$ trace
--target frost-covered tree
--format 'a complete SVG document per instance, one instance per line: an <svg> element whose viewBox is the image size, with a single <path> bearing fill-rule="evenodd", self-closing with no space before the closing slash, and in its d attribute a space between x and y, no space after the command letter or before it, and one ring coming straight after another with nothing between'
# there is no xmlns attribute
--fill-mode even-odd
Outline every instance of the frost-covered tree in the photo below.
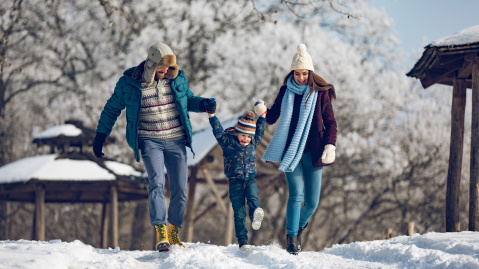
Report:
<svg viewBox="0 0 479 269"><path fill-rule="evenodd" d="M134 28L127 23L127 19L119 15L111 16L109 22L104 16L104 12L98 2L84 1L5 1L0 4L2 45L1 44L0 108L2 152L0 158L0 164L4 164L24 156L33 154L30 144L32 135L50 126L63 123L68 118L78 118L90 125L99 110L94 102L109 85L108 81L122 64L122 55L130 40L130 34Z"/></svg>
<svg viewBox="0 0 479 269"><path fill-rule="evenodd" d="M443 126L449 124L450 96L431 89L425 91L413 80L406 78L400 60L403 56L394 33L392 21L382 12L371 7L367 0L346 1L334 0L301 1L229 0L148 0L138 1L100 0L58 1L13 0L0 2L1 59L0 93L0 165L35 153L31 140L34 133L72 118L83 120L86 125L94 128L104 104L112 93L115 84L125 69L137 65L146 58L148 46L159 41L168 43L177 56L179 67L185 71L191 89L196 95L216 98L218 102L218 116L222 119L251 108L257 99L272 103L286 74L298 44L305 43L312 57L317 73L337 88L337 98L333 105L339 128L336 164L324 169L320 205L305 233L307 248L317 250L336 243L379 238L387 226L397 231L404 221L415 221L418 232L443 230L443 201L448 144L447 131ZM260 194L267 212L263 233L254 233L253 242L258 244L275 240L284 241L284 204L287 198L287 186L279 171ZM107 156L136 165L124 138L125 118L121 115L112 133L120 143L108 149ZM194 128L207 124L206 115L192 113ZM209 241L208 232L199 232L195 241ZM196 228L208 231L209 220ZM205 193L197 202L209 199ZM274 132L274 125L268 130Z"/></svg>

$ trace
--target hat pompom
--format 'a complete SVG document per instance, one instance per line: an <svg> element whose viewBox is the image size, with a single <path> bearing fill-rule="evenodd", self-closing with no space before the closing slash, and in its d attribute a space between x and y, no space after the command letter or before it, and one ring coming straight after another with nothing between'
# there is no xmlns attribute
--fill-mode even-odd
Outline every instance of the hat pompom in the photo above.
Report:
<svg viewBox="0 0 479 269"><path fill-rule="evenodd" d="M251 111L249 111L245 113L245 118L250 119L254 119L254 113Z"/></svg>
<svg viewBox="0 0 479 269"><path fill-rule="evenodd" d="M305 44L299 44L297 48L299 52L306 52L307 48L306 48Z"/></svg>
<svg viewBox="0 0 479 269"><path fill-rule="evenodd" d="M235 127L236 133L242 133L247 134L253 136L255 135L256 127L256 125L254 119L254 112L248 110L242 118L240 118L236 126Z"/></svg>

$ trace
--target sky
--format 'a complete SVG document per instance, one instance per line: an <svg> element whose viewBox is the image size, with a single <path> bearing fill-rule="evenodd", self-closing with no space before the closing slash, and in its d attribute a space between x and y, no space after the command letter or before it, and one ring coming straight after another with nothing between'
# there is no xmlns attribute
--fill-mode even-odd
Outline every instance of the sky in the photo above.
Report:
<svg viewBox="0 0 479 269"><path fill-rule="evenodd" d="M415 234L411 236L400 236L385 240L381 240L335 245L320 252L307 251L301 252L296 256L290 255L278 244L274 242L269 245L259 246L252 246L251 250L241 251L236 243L228 246L219 246L203 243L185 243L187 248L183 249L173 245L169 252L144 251L124 251L118 248L98 249L77 240L72 242L63 242L58 239L46 242L22 240L16 241L0 241L0 269L15 268L25 268L44 269L67 268L75 269L84 268L95 269L126 268L131 269L140 268L144 269L153 268L157 269L166 268L284 268L292 269L299 268L379 268L383 269L392 268L479 268L479 232L460 232L456 233L428 233L423 235Z"/></svg>
<svg viewBox="0 0 479 269"><path fill-rule="evenodd" d="M419 51L419 58L423 51L425 46L433 42L438 39L451 35L463 29L479 24L479 1L475 0L370 0L371 4L377 8L384 8L389 17L393 19L395 23L395 29L398 33L398 37L405 52L410 54Z"/></svg>

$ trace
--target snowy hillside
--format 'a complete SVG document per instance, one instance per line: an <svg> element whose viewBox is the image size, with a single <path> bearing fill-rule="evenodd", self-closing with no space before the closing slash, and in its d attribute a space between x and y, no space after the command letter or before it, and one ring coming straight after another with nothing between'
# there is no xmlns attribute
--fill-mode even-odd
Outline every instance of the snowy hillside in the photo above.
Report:
<svg viewBox="0 0 479 269"><path fill-rule="evenodd" d="M96 249L79 241L69 243L58 240L52 240L48 242L41 242L21 240L17 241L0 241L0 268L30 268L41 269L70 268L189 268L479 268L479 232L461 232L459 233L429 233L424 235L402 236L386 240L380 240L368 242L359 242L342 245L336 245L321 252L302 252L297 256L290 255L278 245L256 246L248 251L239 251L238 246L234 244L227 247L201 243L186 243L186 249L181 249L175 246L168 253L161 253L154 251L123 251L119 249Z"/></svg>

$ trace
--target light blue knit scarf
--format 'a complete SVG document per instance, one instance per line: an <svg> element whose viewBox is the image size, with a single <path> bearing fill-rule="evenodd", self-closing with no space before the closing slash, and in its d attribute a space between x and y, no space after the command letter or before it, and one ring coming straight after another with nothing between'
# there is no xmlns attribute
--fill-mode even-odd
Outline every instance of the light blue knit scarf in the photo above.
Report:
<svg viewBox="0 0 479 269"><path fill-rule="evenodd" d="M287 81L287 88L281 104L281 110L279 122L272 139L265 152L262 159L264 161L281 162L279 170L285 172L292 172L298 164L302 156L309 133L316 103L318 92L314 91L312 95L306 100L308 94L310 89L310 85L297 85L292 75ZM297 119L292 119L295 94L302 95L299 118ZM297 126L290 144L285 150L290 124L292 120L298 120ZM306 101L306 106L304 105Z"/></svg>

